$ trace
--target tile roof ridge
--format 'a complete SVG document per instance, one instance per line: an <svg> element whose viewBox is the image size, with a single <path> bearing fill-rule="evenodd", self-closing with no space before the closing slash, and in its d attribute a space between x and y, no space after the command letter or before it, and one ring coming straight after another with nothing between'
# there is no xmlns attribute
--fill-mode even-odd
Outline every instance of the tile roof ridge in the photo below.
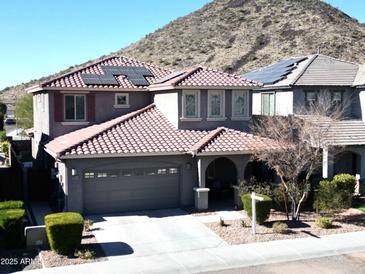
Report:
<svg viewBox="0 0 365 274"><path fill-rule="evenodd" d="M213 130L212 130L197 142L189 149L188 153L192 154L194 156L205 147L208 143L214 139L219 135L227 130L225 127L219 127Z"/></svg>
<svg viewBox="0 0 365 274"><path fill-rule="evenodd" d="M312 55L308 55L308 62L302 70L295 78L292 82L291 85L292 86L294 86L304 74L312 63L314 62L314 60L318 58L319 54L314 54Z"/></svg>
<svg viewBox="0 0 365 274"><path fill-rule="evenodd" d="M185 79L196 72L201 69L205 69L202 66L198 65L190 68L186 69L185 73L184 73L181 75L172 80L171 83L172 85L176 85L178 84Z"/></svg>
<svg viewBox="0 0 365 274"><path fill-rule="evenodd" d="M60 154L59 155L67 150L71 149L76 146L89 140L95 137L112 128L118 124L125 122L155 107L154 103L140 109L121 116L105 122L98 124L92 125L88 127L82 128L78 130L68 133L69 134L73 134L76 132L81 132L91 128L95 128L95 131L91 134L87 135L80 139L76 142L70 144L69 146L65 147L56 154ZM54 140L58 138L56 136L56 138ZM66 135L61 135L64 136Z"/></svg>
<svg viewBox="0 0 365 274"><path fill-rule="evenodd" d="M120 56L116 54L112 54L101 58L102 59L97 59L90 62L86 62L85 64L78 65L70 71L54 77L45 81L40 83L39 86L42 87L52 82L57 80L75 73L77 73L77 72L90 67L99 63L115 58L119 57Z"/></svg>

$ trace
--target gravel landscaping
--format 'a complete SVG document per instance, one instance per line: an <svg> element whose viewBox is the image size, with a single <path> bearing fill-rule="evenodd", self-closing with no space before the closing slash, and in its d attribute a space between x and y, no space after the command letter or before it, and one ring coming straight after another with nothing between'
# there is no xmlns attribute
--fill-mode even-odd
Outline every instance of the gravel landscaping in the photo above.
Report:
<svg viewBox="0 0 365 274"><path fill-rule="evenodd" d="M84 259L70 255L69 256L61 255L55 253L50 250L41 250L40 254L43 263L45 267L54 267L67 265L80 264L95 262L107 260L101 246L97 242L92 232L84 232L83 233L81 245L79 250L90 250L95 252L95 257L91 259Z"/></svg>
<svg viewBox="0 0 365 274"><path fill-rule="evenodd" d="M365 213L362 212L356 209L350 209L338 214L334 217L333 228L327 229L322 229L316 226L315 220L318 215L312 212L305 212L301 214L301 222L295 222L287 221L284 213L272 210L269 220L262 225L257 225L256 227L257 235L251 235L251 223L248 217L240 220L225 221L223 227L219 222L205 224L207 226L229 244L241 244L255 242L259 242L304 237L317 237L330 234L351 232L365 230ZM274 233L272 229L272 224L277 221L281 221L287 223L291 233L283 234ZM246 226L242 226L242 220ZM244 211L240 212L246 216Z"/></svg>

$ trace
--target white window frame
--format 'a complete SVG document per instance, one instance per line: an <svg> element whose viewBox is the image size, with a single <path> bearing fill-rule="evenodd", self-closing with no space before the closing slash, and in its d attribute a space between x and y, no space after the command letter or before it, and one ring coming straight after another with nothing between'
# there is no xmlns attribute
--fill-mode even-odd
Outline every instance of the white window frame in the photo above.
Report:
<svg viewBox="0 0 365 274"><path fill-rule="evenodd" d="M273 92L269 91L271 92L262 92L261 95L261 115L268 116L275 116L276 114L276 92L272 91ZM273 105L274 107L272 115L268 114L264 114L264 108L263 101L264 103L263 97L266 95L273 95L274 100Z"/></svg>
<svg viewBox="0 0 365 274"><path fill-rule="evenodd" d="M181 120L186 121L201 121L200 104L201 100L200 99L200 90L183 90L182 93L182 116ZM196 99L195 103L196 115L193 117L187 117L186 114L186 95L194 95Z"/></svg>
<svg viewBox="0 0 365 274"><path fill-rule="evenodd" d="M250 108L250 102L249 91L247 90L232 90L232 103L231 112L232 110L231 120L246 120L250 119L250 111L249 106ZM245 96L246 97L245 112L243 115L235 115L234 113L235 101L235 97L237 94L241 95L241 94Z"/></svg>
<svg viewBox="0 0 365 274"><path fill-rule="evenodd" d="M130 107L129 98L129 93L116 93L115 96L114 104L114 108L128 108ZM118 104L118 96L126 96L126 104Z"/></svg>
<svg viewBox="0 0 365 274"><path fill-rule="evenodd" d="M208 109L207 107L208 112L207 119L209 121L220 121L228 119L225 116L225 90L208 90L207 103ZM212 115L211 112L211 99L212 95L217 95L221 96L220 109L220 115Z"/></svg>
<svg viewBox="0 0 365 274"><path fill-rule="evenodd" d="M87 107L86 98L85 94L64 94L63 99L64 104L63 108L64 114L64 121L69 122L73 122L71 123L78 122L86 122L87 120L86 113L87 115ZM75 97L74 102L74 109L75 119L66 119L66 96L71 96ZM84 99L84 119L76 119L76 97L78 96L82 96Z"/></svg>

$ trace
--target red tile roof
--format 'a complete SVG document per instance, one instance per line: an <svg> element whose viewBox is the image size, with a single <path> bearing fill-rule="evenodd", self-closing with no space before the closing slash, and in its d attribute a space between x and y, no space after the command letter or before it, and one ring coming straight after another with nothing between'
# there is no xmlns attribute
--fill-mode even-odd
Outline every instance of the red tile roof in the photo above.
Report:
<svg viewBox="0 0 365 274"><path fill-rule="evenodd" d="M156 81L154 84L150 85L150 89L166 87L168 86L173 87L253 87L261 85L258 82L250 80L245 79L240 76L233 74L226 73L221 71L201 66L198 66L184 71L180 71L180 73L175 72L171 73L171 77L168 75L162 79Z"/></svg>
<svg viewBox="0 0 365 274"><path fill-rule="evenodd" d="M68 73L54 78L41 84L41 87L45 88L49 87L64 88L108 88L112 89L119 88L124 88L128 89L133 88L138 88L142 89L145 87L139 86L135 86L132 82L128 80L126 76L121 75L116 77L120 85L86 85L83 81L80 75L85 73L88 74L92 74L101 75L105 73L101 70L101 66L129 66L144 67L148 69L155 77L145 77L149 83L153 83L158 79L162 78L171 72L171 70L142 62L135 59L122 56L118 56L114 55L90 64L82 68L78 68Z"/></svg>
<svg viewBox="0 0 365 274"><path fill-rule="evenodd" d="M275 145L270 140L242 132L225 128L219 128L209 132L205 131L183 130L176 129L160 111L153 104L142 109L117 118L101 124L95 125L72 132L58 137L46 144L46 148L54 157L65 156L76 156L87 157L91 155L97 155L114 154L117 156L143 154L164 154L173 153L180 154L189 153L194 154L223 152L230 153L238 153L236 152L249 153L256 149L266 149L275 148Z"/></svg>

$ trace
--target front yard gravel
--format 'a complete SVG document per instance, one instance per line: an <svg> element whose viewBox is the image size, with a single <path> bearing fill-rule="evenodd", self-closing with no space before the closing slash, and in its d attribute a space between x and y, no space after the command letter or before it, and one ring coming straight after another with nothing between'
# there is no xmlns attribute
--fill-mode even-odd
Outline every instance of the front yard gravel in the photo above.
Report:
<svg viewBox="0 0 365 274"><path fill-rule="evenodd" d="M50 267L54 267L68 265L81 264L94 262L103 261L107 260L101 246L97 242L92 232L84 232L83 233L81 245L79 250L83 250L87 249L95 252L95 258L91 259L83 259L70 255L68 256L56 254L56 253L50 250L42 250L40 253L43 263L46 268Z"/></svg>
<svg viewBox="0 0 365 274"><path fill-rule="evenodd" d="M287 221L284 213L272 211L269 220L262 225L256 225L256 235L252 235L251 230L251 223L248 217L240 220L226 221L224 226L221 226L219 222L205 224L208 227L224 240L231 245L255 242L260 242L305 237L318 237L324 235L360 231L365 229L365 214L359 210L353 209L348 210L336 215L333 224L333 228L327 229L322 229L315 225L315 221L317 214L310 212L301 213L301 221L297 222ZM290 234L282 234L274 233L272 229L272 224L277 221L281 221L287 223L290 230ZM242 220L244 221L245 227L242 226ZM246 216L244 211L241 212Z"/></svg>

